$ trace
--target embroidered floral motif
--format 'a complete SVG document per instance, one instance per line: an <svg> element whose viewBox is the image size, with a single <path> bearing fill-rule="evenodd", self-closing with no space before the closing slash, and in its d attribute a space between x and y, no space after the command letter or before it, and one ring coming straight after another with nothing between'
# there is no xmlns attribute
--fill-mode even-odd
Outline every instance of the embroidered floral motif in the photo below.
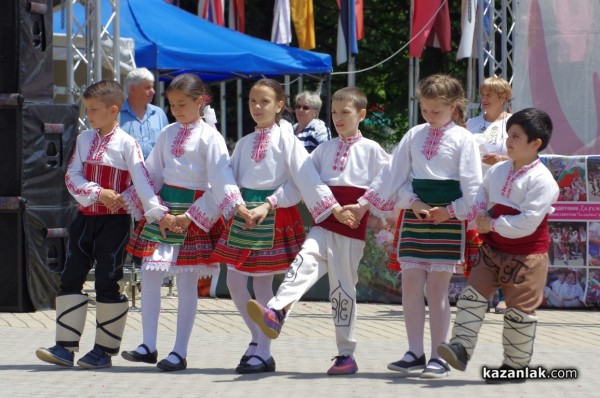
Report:
<svg viewBox="0 0 600 398"><path fill-rule="evenodd" d="M430 128L427 134L427 136L421 151L424 156L429 160L430 160L437 155L442 140L444 129L438 129Z"/></svg>
<svg viewBox="0 0 600 398"><path fill-rule="evenodd" d="M112 131L103 137L101 137L101 141L99 143L99 132L94 136L92 141L90 147L86 161L93 163L101 163L102 161L108 145L115 132L119 127L118 123Z"/></svg>
<svg viewBox="0 0 600 398"><path fill-rule="evenodd" d="M337 149L335 158L333 164L333 170L343 171L347 162L348 158L348 154L351 146L357 142L363 137L359 130L357 135L349 138L345 138L340 136L340 140Z"/></svg>
<svg viewBox="0 0 600 398"><path fill-rule="evenodd" d="M334 196L330 195L328 195L322 200L317 202L315 206L309 210L314 220L315 219L316 220L321 214L327 210L332 206L338 203Z"/></svg>
<svg viewBox="0 0 600 398"><path fill-rule="evenodd" d="M218 207L221 212L225 217L227 219L231 218L235 206L241 198L241 193L238 191L227 193L221 202Z"/></svg>
<svg viewBox="0 0 600 398"><path fill-rule="evenodd" d="M253 143L251 158L257 163L261 161L266 157L266 153L270 139L270 133L272 129L275 125L267 128L256 128L255 130L257 134L255 135Z"/></svg>
<svg viewBox="0 0 600 398"><path fill-rule="evenodd" d="M513 167L510 169L506 180L504 184L501 192L503 197L509 198L510 194L512 190L513 183L520 177L533 168L541 163L539 158L533 162L523 167L515 173L513 173Z"/></svg>
<svg viewBox="0 0 600 398"><path fill-rule="evenodd" d="M486 212L488 207L487 202L483 201L475 201L472 207L471 206L471 210L467 216L467 221L469 222L473 221L476 217L478 213L482 212Z"/></svg>
<svg viewBox="0 0 600 398"><path fill-rule="evenodd" d="M394 207L394 201L390 200L386 201L379 196L374 190L368 189L366 193L362 196L373 206L377 209L383 212L393 211Z"/></svg>
<svg viewBox="0 0 600 398"><path fill-rule="evenodd" d="M210 230L217 220L208 216L198 208L192 205L187 211L187 212L194 221L201 226L207 231Z"/></svg>
<svg viewBox="0 0 600 398"><path fill-rule="evenodd" d="M192 134L193 129L200 124L201 120L199 120L193 123L180 124L180 128L175 139L172 144L171 149L171 153L177 158L181 157L185 152L185 146L189 139Z"/></svg>

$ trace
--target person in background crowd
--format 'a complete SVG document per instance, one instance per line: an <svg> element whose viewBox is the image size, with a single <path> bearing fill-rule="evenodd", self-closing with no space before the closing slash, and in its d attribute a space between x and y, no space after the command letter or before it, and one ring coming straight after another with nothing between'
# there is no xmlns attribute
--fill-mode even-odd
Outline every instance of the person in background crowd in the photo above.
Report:
<svg viewBox="0 0 600 398"><path fill-rule="evenodd" d="M294 133L303 144L306 150L310 153L320 144L330 139L331 135L330 129L326 126L324 122L318 118L320 110L322 106L322 101L318 93L309 91L303 91L296 96L295 101L295 112L297 123L293 125Z"/></svg>
<svg viewBox="0 0 600 398"><path fill-rule="evenodd" d="M131 71L126 78L124 84L127 97L120 114L120 125L122 129L137 140L142 149L144 158L147 158L150 152L154 146L159 133L163 128L169 124L165 112L159 107L151 104L155 94L154 85L154 76L147 68L139 68Z"/></svg>

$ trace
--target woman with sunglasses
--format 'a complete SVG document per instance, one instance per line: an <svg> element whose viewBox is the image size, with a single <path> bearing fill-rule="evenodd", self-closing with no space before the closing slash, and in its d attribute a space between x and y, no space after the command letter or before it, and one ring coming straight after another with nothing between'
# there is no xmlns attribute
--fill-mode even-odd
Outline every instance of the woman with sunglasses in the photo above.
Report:
<svg viewBox="0 0 600 398"><path fill-rule="evenodd" d="M310 153L320 144L330 139L331 135L330 130L321 119L317 119L322 105L322 101L318 93L309 91L304 91L296 95L295 102L295 112L297 123L293 125L294 133L303 144L306 150Z"/></svg>

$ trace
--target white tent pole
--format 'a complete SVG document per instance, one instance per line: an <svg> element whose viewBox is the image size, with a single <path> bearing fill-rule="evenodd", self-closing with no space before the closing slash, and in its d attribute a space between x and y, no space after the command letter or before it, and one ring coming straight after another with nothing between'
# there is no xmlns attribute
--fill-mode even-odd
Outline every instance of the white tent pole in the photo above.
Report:
<svg viewBox="0 0 600 398"><path fill-rule="evenodd" d="M236 85L237 87L237 140L241 139L243 135L243 109L242 86L242 79L237 79Z"/></svg>
<svg viewBox="0 0 600 398"><path fill-rule="evenodd" d="M226 122L226 84L227 83L224 82L220 83L220 106L221 116L220 114L221 120L221 126L220 124L221 133L226 140L227 135Z"/></svg>

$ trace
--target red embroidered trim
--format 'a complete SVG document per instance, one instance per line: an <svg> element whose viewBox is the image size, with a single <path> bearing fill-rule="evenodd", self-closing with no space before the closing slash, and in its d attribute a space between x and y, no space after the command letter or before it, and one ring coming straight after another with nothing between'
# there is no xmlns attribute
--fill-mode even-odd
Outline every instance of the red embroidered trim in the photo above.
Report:
<svg viewBox="0 0 600 398"><path fill-rule="evenodd" d="M232 204L236 204L241 198L241 194L238 190L227 194L221 202L218 207L222 214L228 219L231 217L231 214L234 207Z"/></svg>
<svg viewBox="0 0 600 398"><path fill-rule="evenodd" d="M207 230L210 230L217 220L208 216L203 212L195 206L191 206L187 211L187 212L192 219Z"/></svg>
<svg viewBox="0 0 600 398"><path fill-rule="evenodd" d="M309 209L313 219L317 219L321 214L327 210L332 206L338 203L334 196L330 195L328 195L322 200L317 202L315 206L313 208Z"/></svg>
<svg viewBox="0 0 600 398"><path fill-rule="evenodd" d="M444 130L440 129L429 128L425 142L421 151L424 156L429 160L430 160L437 155L441 142L443 135Z"/></svg>
<svg viewBox="0 0 600 398"><path fill-rule="evenodd" d="M476 201L473 205L470 212L467 216L467 221L471 221L475 219L478 213L483 212L487 212L487 202L481 201Z"/></svg>
<svg viewBox="0 0 600 398"><path fill-rule="evenodd" d="M347 162L348 158L348 154L351 146L361 139L362 135L359 130L357 135L346 139L340 135L340 139L333 164L333 170L343 171Z"/></svg>
<svg viewBox="0 0 600 398"><path fill-rule="evenodd" d="M393 211L394 207L394 201L390 200L386 201L380 197L374 190L368 189L363 198L369 202L373 206L377 209L383 212L389 211Z"/></svg>
<svg viewBox="0 0 600 398"><path fill-rule="evenodd" d="M185 152L185 146L191 135L193 129L197 127L201 123L201 119L200 119L192 123L180 124L180 128L174 141L171 148L171 153L177 158L181 157Z"/></svg>
<svg viewBox="0 0 600 398"><path fill-rule="evenodd" d="M270 133L272 129L275 125L267 128L256 128L255 130L257 134L255 135L253 143L251 158L257 163L261 161L266 157L266 153L270 139Z"/></svg>
<svg viewBox="0 0 600 398"><path fill-rule="evenodd" d="M512 165L502 189L502 196L508 198L512 190L513 183L520 177L540 163L540 159L538 158L533 162L525 166L523 166L520 170L513 174L513 169Z"/></svg>

